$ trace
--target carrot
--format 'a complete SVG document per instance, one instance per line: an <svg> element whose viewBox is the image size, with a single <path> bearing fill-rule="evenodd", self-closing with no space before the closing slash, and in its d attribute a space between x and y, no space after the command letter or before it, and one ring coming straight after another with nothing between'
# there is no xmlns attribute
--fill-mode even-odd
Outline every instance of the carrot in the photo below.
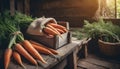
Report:
<svg viewBox="0 0 120 69"><path fill-rule="evenodd" d="M59 36L61 34L56 30L57 29L52 26L48 24L46 26L50 28L55 31Z"/></svg>
<svg viewBox="0 0 120 69"><path fill-rule="evenodd" d="M24 40L22 43L25 49L35 58L39 60L44 63L47 63L38 52L32 45L28 40Z"/></svg>
<svg viewBox="0 0 120 69"><path fill-rule="evenodd" d="M57 55L59 53L53 49L49 48L48 48L51 52Z"/></svg>
<svg viewBox="0 0 120 69"><path fill-rule="evenodd" d="M39 45L39 46L35 44L33 44L31 43L34 48L39 52L44 54L53 55L54 55L52 52L45 48Z"/></svg>
<svg viewBox="0 0 120 69"><path fill-rule="evenodd" d="M44 27L46 28L43 28L43 31L48 34L51 35L55 35L59 34L55 32L55 31L48 27Z"/></svg>
<svg viewBox="0 0 120 69"><path fill-rule="evenodd" d="M25 69L27 68L23 65L20 54L18 52L14 51L13 52L13 57L18 63L19 64Z"/></svg>
<svg viewBox="0 0 120 69"><path fill-rule="evenodd" d="M12 55L12 49L11 48L7 48L5 51L4 56L4 68L7 69L10 62L10 59Z"/></svg>
<svg viewBox="0 0 120 69"><path fill-rule="evenodd" d="M63 38L60 33L61 32L56 31L58 30L52 26L48 24L46 26L50 28L56 32L58 36L59 35L62 39Z"/></svg>
<svg viewBox="0 0 120 69"><path fill-rule="evenodd" d="M58 24L53 23L49 23L49 25L54 26L52 27L58 28L64 31L65 32L69 31L63 26Z"/></svg>
<svg viewBox="0 0 120 69"><path fill-rule="evenodd" d="M28 60L33 64L37 65L37 61L24 49L21 45L17 43L16 45L15 43L15 50L16 50Z"/></svg>
<svg viewBox="0 0 120 69"><path fill-rule="evenodd" d="M56 50L46 47L43 45L34 41L30 40L31 43L36 45L41 46L47 49L53 53L54 54L58 54L58 52Z"/></svg>
<svg viewBox="0 0 120 69"><path fill-rule="evenodd" d="M58 32L62 33L60 34L66 33L64 31L58 28L56 28Z"/></svg>

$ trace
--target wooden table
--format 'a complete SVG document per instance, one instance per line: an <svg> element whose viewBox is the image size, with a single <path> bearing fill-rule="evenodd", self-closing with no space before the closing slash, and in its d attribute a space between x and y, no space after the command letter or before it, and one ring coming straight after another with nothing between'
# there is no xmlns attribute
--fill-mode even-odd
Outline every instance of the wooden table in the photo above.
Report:
<svg viewBox="0 0 120 69"><path fill-rule="evenodd" d="M42 64L40 61L38 68L39 69L63 69L65 66L69 69L77 69L77 64L76 55L77 57L76 52L80 43L77 43L73 41L72 42L62 47L57 50L59 54L60 55L55 56L58 58L51 57L53 56L46 55L42 55L44 59L49 63L46 64ZM24 69L22 67L15 63L16 62L11 61L8 69ZM24 65L25 65L27 69L36 69L36 66L32 65L31 65L28 63L24 63Z"/></svg>

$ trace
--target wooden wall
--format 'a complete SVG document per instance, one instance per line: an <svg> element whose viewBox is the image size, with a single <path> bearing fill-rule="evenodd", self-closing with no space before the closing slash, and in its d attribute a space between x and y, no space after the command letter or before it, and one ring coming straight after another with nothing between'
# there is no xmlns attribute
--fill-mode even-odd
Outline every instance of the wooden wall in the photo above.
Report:
<svg viewBox="0 0 120 69"><path fill-rule="evenodd" d="M97 9L98 11L99 6L99 2L98 1L100 0L31 0L30 6L31 8L31 13L33 16L42 17L40 16L53 17L55 18L59 21L68 21L70 22L70 26L81 26L84 24L82 23L84 19L92 19L96 13Z"/></svg>
<svg viewBox="0 0 120 69"><path fill-rule="evenodd" d="M9 5L9 0L0 0L0 12L1 12L5 10L10 8Z"/></svg>
<svg viewBox="0 0 120 69"><path fill-rule="evenodd" d="M5 11L6 10L10 10L11 15L14 15L15 11L18 11L25 14L29 15L30 13L30 6L29 8L30 4L30 0L0 0L0 13Z"/></svg>
<svg viewBox="0 0 120 69"><path fill-rule="evenodd" d="M53 17L58 21L68 21L70 23L70 27L82 27L83 25L84 20L88 20L92 22L95 21L94 17L99 18L100 12L100 7L101 3L102 5L101 0L91 0L93 1L89 0L0 0L0 12L1 12L7 9L12 11L13 13L16 10L26 14L29 15L31 15L35 17L43 17L41 16L49 17ZM119 24L120 22L120 20L118 19L110 19L117 24ZM14 3L11 3L11 1L14 1ZM109 20L108 18L107 20ZM13 4L15 5L12 5ZM11 7L12 6L14 7Z"/></svg>
<svg viewBox="0 0 120 69"><path fill-rule="evenodd" d="M120 26L120 19L103 19L106 21L111 21L113 24L118 25Z"/></svg>

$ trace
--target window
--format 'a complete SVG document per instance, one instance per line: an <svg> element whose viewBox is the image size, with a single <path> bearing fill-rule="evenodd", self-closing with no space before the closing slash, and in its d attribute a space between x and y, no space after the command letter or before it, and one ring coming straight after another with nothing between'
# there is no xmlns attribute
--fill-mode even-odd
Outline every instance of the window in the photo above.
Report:
<svg viewBox="0 0 120 69"><path fill-rule="evenodd" d="M120 18L120 0L103 0L102 6L103 4L104 8L105 9L102 9L103 14L101 15L105 18ZM105 5L105 3L106 3L106 4Z"/></svg>
<svg viewBox="0 0 120 69"><path fill-rule="evenodd" d="M116 10L117 16L117 18L120 18L120 0L116 0L117 5L116 3L116 8L117 12Z"/></svg>

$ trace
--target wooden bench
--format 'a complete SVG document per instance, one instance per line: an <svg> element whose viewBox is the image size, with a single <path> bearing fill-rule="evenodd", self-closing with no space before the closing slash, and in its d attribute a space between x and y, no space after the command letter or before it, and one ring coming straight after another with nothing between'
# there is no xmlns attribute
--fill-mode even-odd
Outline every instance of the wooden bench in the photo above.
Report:
<svg viewBox="0 0 120 69"><path fill-rule="evenodd" d="M64 68L69 69L77 69L77 54L80 49L82 49L82 44L81 46L82 42L83 41L77 41L79 42L73 41L72 42L56 50L58 51L59 55L56 56L57 58L47 55L43 55L42 53L43 58L49 63L45 64L44 64L40 62L39 63L38 69L66 69ZM22 67L12 60L11 60L10 64L8 68L9 69L24 69ZM27 69L36 69L36 66L34 65L30 65L27 61L27 64L25 61L24 65L25 65Z"/></svg>

